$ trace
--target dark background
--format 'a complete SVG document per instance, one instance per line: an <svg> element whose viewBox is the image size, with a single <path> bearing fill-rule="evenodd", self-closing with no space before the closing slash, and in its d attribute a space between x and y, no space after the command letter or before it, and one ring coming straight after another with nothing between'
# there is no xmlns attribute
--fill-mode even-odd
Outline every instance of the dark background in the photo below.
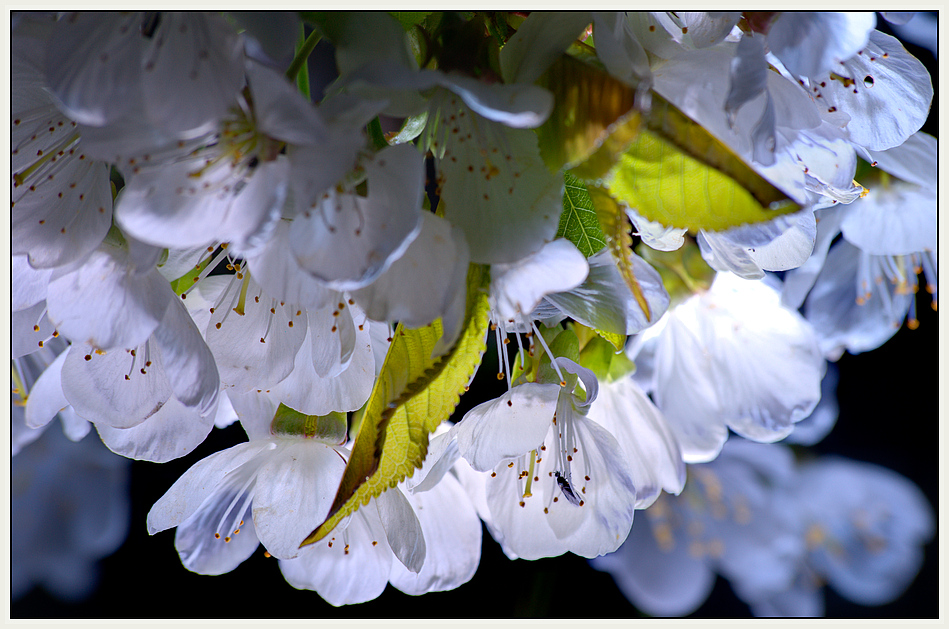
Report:
<svg viewBox="0 0 949 629"><path fill-rule="evenodd" d="M642 615L623 597L608 574L594 571L585 560L572 554L535 561L509 561L485 529L481 565L473 580L453 591L411 598L389 586L380 598L361 605L333 608L313 592L296 590L284 581L276 560L263 557L263 547L231 573L214 577L197 575L182 568L175 549L173 529L150 538L145 525L147 511L190 466L208 455L246 440L238 424L213 432L206 442L188 456L163 465L133 461L131 475L131 528L125 544L115 553L100 562L100 586L88 600L73 605L60 602L38 588L12 604L12 618L159 618L409 618L413 617L478 618L540 617L631 618ZM938 514L939 473L938 366L938 316L930 307L928 294L920 290L917 307L920 324L918 330L901 329L886 345L867 354L843 356L839 362L839 420L829 436L811 449L817 453L836 454L889 467L918 484ZM876 607L857 606L825 587L827 617L862 618L884 617L931 618L938 617L938 538L926 546L924 567L902 598L890 604ZM726 580L719 578L710 599L695 613L696 617L748 617L750 609L734 595ZM483 392L483 398L464 396L457 417L482 400L500 393L491 366L497 363L490 349L472 391ZM931 52L908 44L907 49L930 67L936 93L930 118L923 130L938 137L938 69ZM887 30L882 18L877 28Z"/></svg>

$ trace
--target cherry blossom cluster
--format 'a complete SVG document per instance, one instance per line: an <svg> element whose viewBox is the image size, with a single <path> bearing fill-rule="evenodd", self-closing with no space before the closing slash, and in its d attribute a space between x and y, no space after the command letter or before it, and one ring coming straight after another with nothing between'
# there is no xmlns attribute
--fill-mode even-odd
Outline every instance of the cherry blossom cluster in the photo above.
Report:
<svg viewBox="0 0 949 629"><path fill-rule="evenodd" d="M932 534L932 512L912 484L847 463L796 464L780 440L815 443L834 426L827 370L843 353L875 350L903 325L916 326L916 290L923 285L937 305L936 139L920 131L934 95L929 72L895 38L880 32L875 13L655 13L413 14L365 13L128 13L13 14L11 150L13 453L19 461L56 416L70 441L100 442L120 457L161 463L189 455L214 430L239 421L248 440L196 462L153 507L146 520L149 534L175 528L174 543L185 569L211 575L232 571L262 546L292 586L316 591L333 606L372 600L389 584L410 595L457 588L476 574L484 525L511 560L576 554L613 573L630 599L650 614L686 614L706 597L715 572L728 577L761 614L821 613L813 574L871 602L897 595L919 567L911 560ZM543 77L564 55L580 58L628 91L640 114L666 103L716 139L719 153L693 156L714 171L724 152L798 208L761 221L691 229L638 207L618 204L627 241L615 248L597 240L570 202L571 164L550 165L538 133L562 105ZM366 503L316 544L300 544L330 513L353 447L353 422L378 385L396 326L411 330L439 322L442 333L432 355L447 355L468 326L471 265L488 268L489 334L506 392L446 421L430 437L422 467ZM892 497L862 530L852 506L827 487L884 484ZM306 60L319 38L333 44L335 79L311 94ZM693 531L692 522L711 522L701 557L666 555L673 531ZM728 209L720 193L698 181L683 196ZM763 549L771 563L750 569L747 557ZM713 510L727 503L732 519L720 523ZM841 561L829 539L853 552ZM22 510L44 510L40 494ZM861 583L885 580L871 595Z"/></svg>

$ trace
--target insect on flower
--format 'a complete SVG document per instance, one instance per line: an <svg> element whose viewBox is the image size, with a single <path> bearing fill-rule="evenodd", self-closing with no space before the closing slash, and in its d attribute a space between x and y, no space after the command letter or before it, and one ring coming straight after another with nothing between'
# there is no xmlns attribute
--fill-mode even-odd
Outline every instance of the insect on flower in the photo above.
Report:
<svg viewBox="0 0 949 629"><path fill-rule="evenodd" d="M570 503L581 507L581 500L574 491L566 475L562 475L559 471L554 471L554 475L564 495Z"/></svg>

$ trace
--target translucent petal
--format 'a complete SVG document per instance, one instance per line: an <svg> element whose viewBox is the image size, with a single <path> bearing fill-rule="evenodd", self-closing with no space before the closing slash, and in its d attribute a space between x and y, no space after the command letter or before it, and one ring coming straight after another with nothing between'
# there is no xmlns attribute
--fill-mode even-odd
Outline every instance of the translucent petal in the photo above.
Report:
<svg viewBox="0 0 949 629"><path fill-rule="evenodd" d="M192 465L151 508L147 517L147 526L150 535L179 525L187 520L205 504L207 500L217 492L228 474L246 464L262 452L273 449L275 443L268 441L257 441L237 445L209 456ZM252 466L255 474L259 463Z"/></svg>
<svg viewBox="0 0 949 629"><path fill-rule="evenodd" d="M228 282L220 295L205 334L223 383L243 391L268 387L286 378L293 369L294 359L306 336L307 314L293 305L262 297L257 300L262 290L251 277L243 304L243 315L236 311L243 282L235 278Z"/></svg>
<svg viewBox="0 0 949 629"><path fill-rule="evenodd" d="M161 321L170 301L176 298L164 278L155 269L140 274L132 271L127 253L117 247L103 245L82 262L56 269L50 279L47 300L50 320L54 322L60 333L77 342L87 342L101 349L135 347L145 342Z"/></svg>
<svg viewBox="0 0 949 629"><path fill-rule="evenodd" d="M130 428L115 428L101 422L96 424L97 431L104 442L113 452L132 459L163 463L187 455L203 442L214 426L213 414L203 418L195 411L183 405L172 396L160 409L146 420Z"/></svg>
<svg viewBox="0 0 949 629"><path fill-rule="evenodd" d="M768 44L772 51L792 74L805 77L816 77L831 68L834 62L850 58L865 46L869 35L876 23L875 13L867 12L838 13L822 12L784 12L776 19L768 33Z"/></svg>
<svg viewBox="0 0 949 629"><path fill-rule="evenodd" d="M62 368L68 352L62 352L42 373L33 385L29 393L25 410L25 422L27 427L36 429L47 425L68 403L63 392L61 381L62 375Z"/></svg>
<svg viewBox="0 0 949 629"><path fill-rule="evenodd" d="M277 450L269 456L258 472L253 502L253 518L258 537L270 553L279 559L290 559L300 554L300 543L327 515L345 466L344 460L332 448L313 440L295 439L278 444Z"/></svg>
<svg viewBox="0 0 949 629"><path fill-rule="evenodd" d="M549 429L550 422L554 415L561 387L557 384L543 384L529 383L517 386L493 400L483 403L469 411L462 420L452 430L461 454L475 470L490 471L502 460L519 456L539 446Z"/></svg>
<svg viewBox="0 0 949 629"><path fill-rule="evenodd" d="M610 573L624 596L641 611L654 616L685 616L697 610L712 592L716 577L715 573L701 560L689 555L686 543L674 544L669 550L659 547L651 513L647 511L634 525L626 542L614 553L595 558L590 562L593 568Z"/></svg>
<svg viewBox="0 0 949 629"><path fill-rule="evenodd" d="M848 114L851 118L847 126L852 141L871 150L883 150L900 145L920 128L928 117L933 96L933 87L929 72L922 63L905 50L897 39L874 30L867 45L858 54L830 68L837 78L832 75L821 78L819 93L825 108Z"/></svg>
<svg viewBox="0 0 949 629"><path fill-rule="evenodd" d="M393 562L390 583L401 591L411 595L418 595L429 592L451 590L469 581L474 575L480 561L482 532L481 523L474 508L459 482L450 473L430 491L406 494L407 500L411 503L420 522L426 545L425 561L418 574L411 573L399 562Z"/></svg>
<svg viewBox="0 0 949 629"><path fill-rule="evenodd" d="M463 76L443 75L438 78L440 84L460 96L467 106L486 119L498 122L513 128L537 128L549 117L553 107L553 96L548 90L534 85L520 85L488 84Z"/></svg>
<svg viewBox="0 0 949 629"><path fill-rule="evenodd" d="M627 378L602 386L597 403L591 406L588 417L613 434L623 451L630 470L633 483L636 488L636 509L643 509L652 504L663 490L672 494L680 493L685 483L685 469L674 434L662 414L632 379Z"/></svg>
<svg viewBox="0 0 949 629"><path fill-rule="evenodd" d="M102 126L120 117L134 100L134 95L140 88L141 57L145 47L145 39L139 34L139 27L144 18L144 14L94 13L72 13L56 23L46 50L46 75L52 92L68 116L83 124Z"/></svg>
<svg viewBox="0 0 949 629"><path fill-rule="evenodd" d="M135 77L141 82L147 114L152 123L175 134L182 133L198 128L223 116L235 103L236 97L244 83L243 40L223 16L210 13L184 12L162 12L160 16L158 26L141 61L142 72Z"/></svg>
<svg viewBox="0 0 949 629"><path fill-rule="evenodd" d="M304 548L296 559L280 560L280 568L287 581L295 588L314 590L330 604L336 606L359 603L374 599L380 595L386 587L394 557L386 539L386 535L373 502L357 511L344 529L336 528L328 537L313 545Z"/></svg>
<svg viewBox="0 0 949 629"><path fill-rule="evenodd" d="M300 266L331 287L340 290L349 290L362 287L372 282L403 254L421 229L421 216L418 211L422 206L423 164L421 156L412 145L399 145L383 149L365 164L368 180L368 196L332 195L322 201L319 207L297 217L289 240Z"/></svg>
<svg viewBox="0 0 949 629"><path fill-rule="evenodd" d="M422 527L412 506L400 489L393 488L383 493L375 499L380 518L386 531L387 540L391 549L401 564L410 572L415 574L419 573L427 556L427 546Z"/></svg>
<svg viewBox="0 0 949 629"><path fill-rule="evenodd" d="M496 264L492 266L492 280L491 287L492 307L501 319L513 319L521 315L530 313L545 295L575 289L587 276L589 266L584 256L569 240L558 239L545 245L537 252L513 264Z"/></svg>
<svg viewBox="0 0 949 629"><path fill-rule="evenodd" d="M220 379L215 361L211 351L181 302L176 299L170 304L160 325L156 328L153 338L161 352L162 366L176 398L186 406L195 410L202 416L206 416L215 410L220 388Z"/></svg>
<svg viewBox="0 0 949 629"><path fill-rule="evenodd" d="M446 220L428 212L421 212L421 231L402 256L397 260L369 286L353 291L353 297L369 318L380 321L399 321L408 328L421 327L446 314L457 292L463 292L464 278L468 268L468 250L464 235Z"/></svg>
<svg viewBox="0 0 949 629"><path fill-rule="evenodd" d="M457 97L447 96L441 114L445 120L442 138L433 142L433 150L444 151L438 162L446 218L464 230L473 262L494 264L515 262L538 250L555 236L562 208L563 179L550 172L540 158L535 134L530 130L509 129L501 124L481 119L461 103Z"/></svg>

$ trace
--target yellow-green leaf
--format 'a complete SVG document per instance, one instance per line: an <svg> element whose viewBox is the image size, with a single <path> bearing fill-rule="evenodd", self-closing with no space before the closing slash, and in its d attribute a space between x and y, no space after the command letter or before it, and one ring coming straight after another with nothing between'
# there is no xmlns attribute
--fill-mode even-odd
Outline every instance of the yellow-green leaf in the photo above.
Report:
<svg viewBox="0 0 949 629"><path fill-rule="evenodd" d="M602 188L590 187L589 191L609 249L619 272L648 320L652 319L651 310L644 293L635 276L631 257L632 245L631 226L624 208Z"/></svg>
<svg viewBox="0 0 949 629"><path fill-rule="evenodd" d="M347 432L347 423L346 412L332 412L322 416L305 414L281 403L278 408L271 422L271 432L276 435L287 435L312 439L328 444L341 445L346 442Z"/></svg>
<svg viewBox="0 0 949 629"><path fill-rule="evenodd" d="M756 172L724 144L665 100L654 94L645 126L602 182L612 197L633 208L646 219L671 227L686 228L694 232L701 230L719 231L742 225L770 220L782 214L794 212L800 208L782 192Z"/></svg>
<svg viewBox="0 0 949 629"><path fill-rule="evenodd" d="M566 238L576 246L586 257L590 257L602 249L606 244L590 195L583 181L568 172L564 172L565 188L563 200L563 211L560 218L560 222L556 236Z"/></svg>
<svg viewBox="0 0 949 629"><path fill-rule="evenodd" d="M636 98L635 89L615 79L601 68L564 54L537 82L553 93L555 106L549 118L538 130L539 146L542 158L550 169L556 171L563 167L570 169L579 177L587 179L598 179L606 173L637 134L642 116L634 107Z"/></svg>
<svg viewBox="0 0 949 629"><path fill-rule="evenodd" d="M396 485L420 467L427 453L429 434L451 414L480 361L485 348L489 306L485 290L489 277L488 266L471 265L468 275L465 325L459 338L448 354L432 358L432 351L442 332L441 319L420 329L397 328L382 368L361 419L357 436L339 488L327 518L302 542L301 547L324 538L337 524L371 499Z"/></svg>

